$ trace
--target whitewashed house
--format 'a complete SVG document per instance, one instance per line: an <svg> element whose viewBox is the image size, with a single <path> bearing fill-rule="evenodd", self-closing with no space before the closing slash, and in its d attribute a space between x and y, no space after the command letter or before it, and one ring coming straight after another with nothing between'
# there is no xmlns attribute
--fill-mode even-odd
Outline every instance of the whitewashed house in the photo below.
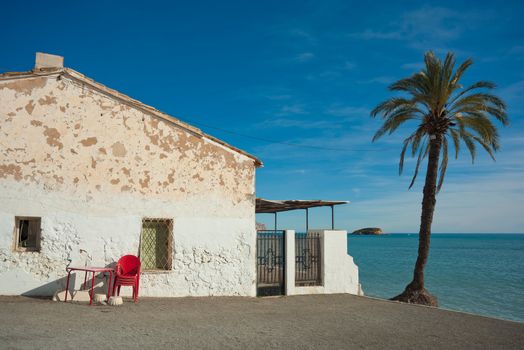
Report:
<svg viewBox="0 0 524 350"><path fill-rule="evenodd" d="M124 254L140 255L142 263L140 296L194 296L225 295L256 296L261 271L278 271L277 285L282 294L334 293L360 293L358 269L346 252L347 240L345 231L314 231L318 256L312 256L297 237L296 249L294 231L284 231L276 245L280 251L278 259L273 248L259 245L255 223L255 169L262 165L258 159L179 120L105 86L63 65L63 57L38 53L34 70L0 74L0 295L51 295L65 286L66 266L111 266ZM300 279L310 265L312 259L316 261L314 281ZM72 282L77 289L83 281L82 275ZM100 275L97 282L102 290L104 278ZM278 260L291 262L277 267Z"/></svg>
<svg viewBox="0 0 524 350"><path fill-rule="evenodd" d="M196 128L94 81L71 69L63 67L63 57L37 53L35 68L29 72L0 74L0 294L51 295L64 285L65 268L68 264L77 265L108 266L124 254L140 254L144 272L141 277L140 294L150 296L227 295L256 295L255 256L256 233L255 224L255 169L262 164L258 159L209 135Z"/></svg>

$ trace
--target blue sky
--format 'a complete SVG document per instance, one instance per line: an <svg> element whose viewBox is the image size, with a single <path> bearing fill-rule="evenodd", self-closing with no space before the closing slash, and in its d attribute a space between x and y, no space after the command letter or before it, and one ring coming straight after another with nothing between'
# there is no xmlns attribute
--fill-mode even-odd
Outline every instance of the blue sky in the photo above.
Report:
<svg viewBox="0 0 524 350"><path fill-rule="evenodd" d="M362 1L160 2L44 2L11 2L2 5L0 71L28 70L32 67L36 50L65 56L65 64L96 80L192 124L261 158L266 166L257 172L257 196L273 199L317 199L350 200L352 204L336 209L337 227L352 230L365 226L379 226L390 232L417 232L419 223L422 181L408 191L413 162L409 161L404 176L398 176L398 158L402 139L412 125L375 143L370 140L381 121L369 118L369 110L390 95L387 90L388 84L421 68L423 53L431 48L441 56L451 49L460 61L470 57L476 62L463 81L491 80L500 85L496 92L508 102L511 126L502 130L502 148L495 163L482 154L473 166L466 153L450 163L444 187L437 200L433 232L524 232L524 26L522 22L524 3L517 1L437 1L375 1L370 4ZM304 229L304 212L282 213L279 218L280 227ZM310 227L329 226L329 208L310 210ZM272 215L258 215L258 222L272 223ZM238 134L282 142L272 143L242 136ZM289 146L281 143L299 144L303 147Z"/></svg>

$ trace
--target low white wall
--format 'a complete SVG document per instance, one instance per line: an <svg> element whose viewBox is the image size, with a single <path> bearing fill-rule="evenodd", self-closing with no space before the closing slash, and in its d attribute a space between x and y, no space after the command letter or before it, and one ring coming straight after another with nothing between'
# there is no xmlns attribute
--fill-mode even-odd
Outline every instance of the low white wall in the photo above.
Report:
<svg viewBox="0 0 524 350"><path fill-rule="evenodd" d="M353 259L347 252L347 231L343 230L309 230L307 234L314 233L320 235L321 255L322 262L321 264L322 286L311 286L303 287L295 286L295 231L291 230L286 230L286 258L288 262L286 265L286 295L322 294L343 293L362 295L359 281L358 268Z"/></svg>

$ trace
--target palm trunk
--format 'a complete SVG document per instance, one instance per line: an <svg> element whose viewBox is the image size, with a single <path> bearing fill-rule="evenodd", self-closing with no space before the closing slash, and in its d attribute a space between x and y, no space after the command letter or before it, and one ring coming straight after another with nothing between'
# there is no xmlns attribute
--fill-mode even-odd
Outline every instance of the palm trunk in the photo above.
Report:
<svg viewBox="0 0 524 350"><path fill-rule="evenodd" d="M437 136L431 143L428 158L428 163L425 183L423 191L422 209L421 216L421 221L419 233L419 240L418 255L414 271L413 280L410 284L411 288L420 290L424 288L424 269L428 258L430 243L431 228L436 201L436 193L439 159L442 142L442 138Z"/></svg>
<svg viewBox="0 0 524 350"><path fill-rule="evenodd" d="M438 135L434 139L430 141L430 145L425 183L423 193L421 220L419 235L419 240L418 255L414 270L412 282L408 285L403 293L393 298L394 300L431 305L436 306L437 302L436 298L428 293L424 287L424 269L428 258L430 243L431 228L436 201L436 194L439 160L442 143L442 136Z"/></svg>

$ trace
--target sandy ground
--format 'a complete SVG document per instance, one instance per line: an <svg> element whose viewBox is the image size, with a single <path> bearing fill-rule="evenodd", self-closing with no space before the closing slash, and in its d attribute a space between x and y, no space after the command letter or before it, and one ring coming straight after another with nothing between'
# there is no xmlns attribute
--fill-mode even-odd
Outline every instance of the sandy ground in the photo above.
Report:
<svg viewBox="0 0 524 350"><path fill-rule="evenodd" d="M167 349L266 349L270 348L291 349L524 349L524 324L454 312L348 295L320 295L270 298L215 297L209 298L141 299L136 305L128 301L120 307L82 305L19 297L0 297L0 349Z"/></svg>

